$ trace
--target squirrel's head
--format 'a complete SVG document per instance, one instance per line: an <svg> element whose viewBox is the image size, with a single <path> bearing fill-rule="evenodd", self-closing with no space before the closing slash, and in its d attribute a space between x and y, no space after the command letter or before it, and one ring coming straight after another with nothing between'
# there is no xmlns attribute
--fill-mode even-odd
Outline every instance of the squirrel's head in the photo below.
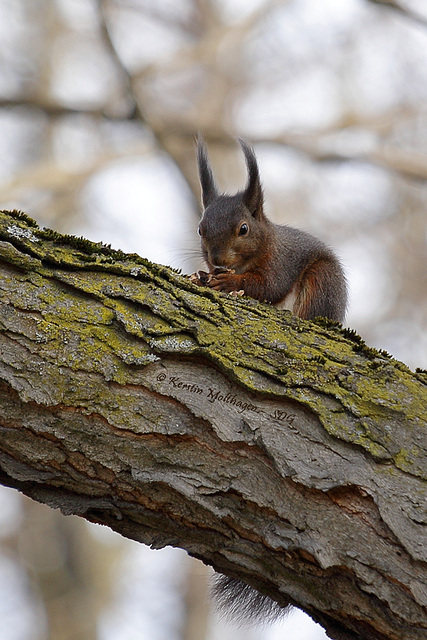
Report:
<svg viewBox="0 0 427 640"><path fill-rule="evenodd" d="M263 209L263 194L256 157L252 148L245 141L238 139L245 156L248 173L248 180L245 189L234 195L226 195L219 192L216 186L203 140L198 138L197 154L204 212L198 230L201 240L202 252L210 270L216 267L233 268L238 274L246 271L254 260L256 253L262 246L270 223L265 216Z"/></svg>

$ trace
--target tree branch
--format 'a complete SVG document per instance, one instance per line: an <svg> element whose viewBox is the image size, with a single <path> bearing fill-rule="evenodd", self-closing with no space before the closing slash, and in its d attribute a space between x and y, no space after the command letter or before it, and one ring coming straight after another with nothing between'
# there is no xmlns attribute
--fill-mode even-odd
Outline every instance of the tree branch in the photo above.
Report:
<svg viewBox="0 0 427 640"><path fill-rule="evenodd" d="M93 118L120 122L129 121L136 118L136 114L124 114L114 113L112 109L109 111L108 106L104 109L90 108L76 108L68 107L50 100L45 100L40 96L36 94L31 94L20 97L6 99L0 98L0 108L25 108L38 110L50 117L55 118L59 118L72 115L81 115Z"/></svg>
<svg viewBox="0 0 427 640"><path fill-rule="evenodd" d="M324 320L313 324L252 300L238 299L196 286L173 270L87 241L40 229L25 215L0 211L0 480L37 500L106 525L128 537L155 546L177 545L220 571L243 580L282 604L290 600L312 615L336 640L419 640L427 638L425 511L427 373L411 373L406 366L366 346L359 337Z"/></svg>
<svg viewBox="0 0 427 640"><path fill-rule="evenodd" d="M427 19L419 14L408 7L403 6L395 0L367 0L372 4L374 4L391 10L397 13L413 22L418 25L423 27L427 27Z"/></svg>

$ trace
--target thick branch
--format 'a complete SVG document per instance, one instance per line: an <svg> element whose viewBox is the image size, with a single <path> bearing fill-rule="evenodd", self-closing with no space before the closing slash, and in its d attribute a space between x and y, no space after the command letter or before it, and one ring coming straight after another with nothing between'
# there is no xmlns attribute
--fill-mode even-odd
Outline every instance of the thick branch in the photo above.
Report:
<svg viewBox="0 0 427 640"><path fill-rule="evenodd" d="M324 625L333 639L416 640L427 638L425 508L427 375L421 371L413 375L404 365L368 347L352 332L323 322L309 323L251 300L237 299L198 287L172 270L89 242L41 230L23 215L0 212L0 481L50 505L107 525L126 536L159 547L170 544L182 547L219 570L244 580L281 603L290 599Z"/></svg>

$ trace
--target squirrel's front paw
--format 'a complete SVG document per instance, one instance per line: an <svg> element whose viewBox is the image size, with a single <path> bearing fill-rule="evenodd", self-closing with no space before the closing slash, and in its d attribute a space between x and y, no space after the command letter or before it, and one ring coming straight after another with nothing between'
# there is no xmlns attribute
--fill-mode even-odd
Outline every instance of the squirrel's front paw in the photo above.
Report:
<svg viewBox="0 0 427 640"><path fill-rule="evenodd" d="M215 290L230 293L234 295L243 295L242 283L242 279L240 275L236 275L234 270L223 271L215 270L209 282L209 286Z"/></svg>

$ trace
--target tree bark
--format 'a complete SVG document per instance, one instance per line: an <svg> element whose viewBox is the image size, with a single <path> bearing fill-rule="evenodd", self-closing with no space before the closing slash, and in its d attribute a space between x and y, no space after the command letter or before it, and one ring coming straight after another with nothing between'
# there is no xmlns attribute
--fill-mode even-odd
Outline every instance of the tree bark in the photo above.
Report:
<svg viewBox="0 0 427 640"><path fill-rule="evenodd" d="M310 614L335 640L417 640L427 638L426 535L426 439L427 373L413 372L384 353L370 348L353 332L328 321L307 322L266 305L200 288L175 271L85 240L41 229L23 214L0 211L0 481L67 514L77 514L154 547L179 546L221 572L239 578L282 604L290 600Z"/></svg>

